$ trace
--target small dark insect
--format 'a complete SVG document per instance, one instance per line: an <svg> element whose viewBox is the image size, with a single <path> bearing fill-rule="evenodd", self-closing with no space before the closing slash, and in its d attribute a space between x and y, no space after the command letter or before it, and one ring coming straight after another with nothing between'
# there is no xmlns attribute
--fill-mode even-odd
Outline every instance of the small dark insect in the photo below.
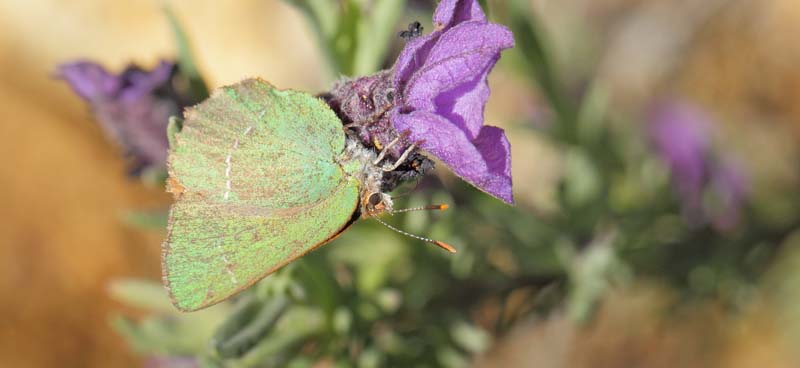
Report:
<svg viewBox="0 0 800 368"><path fill-rule="evenodd" d="M404 163L395 170L384 174L382 181L381 190L385 192L389 192L397 188L401 183L415 181L420 179L427 173L434 169L434 162L429 159L419 152L413 152Z"/></svg>
<svg viewBox="0 0 800 368"><path fill-rule="evenodd" d="M423 30L423 27L420 22L414 21L408 25L407 30L402 31L398 33L399 37L400 37L406 40L410 40L417 37L421 35Z"/></svg>

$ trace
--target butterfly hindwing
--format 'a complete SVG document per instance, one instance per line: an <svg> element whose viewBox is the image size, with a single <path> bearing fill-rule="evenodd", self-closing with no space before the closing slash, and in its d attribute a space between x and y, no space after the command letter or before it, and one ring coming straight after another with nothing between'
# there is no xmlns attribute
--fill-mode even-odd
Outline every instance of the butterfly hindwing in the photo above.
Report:
<svg viewBox="0 0 800 368"><path fill-rule="evenodd" d="M164 279L175 305L182 310L195 310L218 302L242 290L278 268L328 240L346 226L355 210L358 200L358 184L343 172L337 160L344 149L344 135L340 121L324 102L308 94L292 91L280 91L259 79L249 79L232 86L219 89L206 101L186 112L186 119L168 159L170 178L167 185L177 199L171 211L167 238L163 247L163 265Z"/></svg>

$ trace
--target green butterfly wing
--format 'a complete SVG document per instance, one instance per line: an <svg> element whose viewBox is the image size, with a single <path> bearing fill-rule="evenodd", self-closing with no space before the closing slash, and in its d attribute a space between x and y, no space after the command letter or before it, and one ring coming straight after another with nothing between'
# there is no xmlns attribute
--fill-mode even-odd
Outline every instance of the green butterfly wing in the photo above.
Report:
<svg viewBox="0 0 800 368"><path fill-rule="evenodd" d="M358 203L358 184L338 163L345 146L345 137L340 120L324 102L308 94L289 90L282 91L259 79L248 79L235 85L219 89L206 101L187 111L181 132L176 135L168 160L170 178L167 186L177 199L170 212L167 238L163 245L162 262L164 282L176 307L185 311L195 310L217 303L242 290L284 265L331 239L348 225Z"/></svg>

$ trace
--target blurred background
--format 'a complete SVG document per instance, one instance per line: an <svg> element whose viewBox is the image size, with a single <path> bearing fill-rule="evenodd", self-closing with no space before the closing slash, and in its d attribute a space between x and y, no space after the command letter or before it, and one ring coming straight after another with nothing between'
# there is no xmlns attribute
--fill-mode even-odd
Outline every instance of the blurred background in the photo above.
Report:
<svg viewBox="0 0 800 368"><path fill-rule="evenodd" d="M206 312L179 316L167 306L160 288L161 215L171 202L161 182L129 174L131 164L115 141L107 139L88 106L56 74L58 64L78 59L94 60L116 74L131 62L150 69L161 59L175 59L176 43L160 1L7 0L0 3L0 75L0 179L0 367L229 366L295 366L666 367L794 367L800 365L800 267L800 144L800 18L800 3L793 0L577 0L487 1L490 19L513 29L518 47L506 53L490 77L492 92L485 121L505 128L511 140L516 207L508 207L460 182L442 165L411 194L399 196L407 205L448 202L453 210L439 214L416 213L394 221L410 231L454 243L460 252L454 257L371 224L359 223L340 239L256 287L253 294ZM362 51L331 43L322 18L313 16L314 1L242 0L233 1L173 0L170 6L191 41L195 61L209 88L229 84L254 75L281 87L314 92L326 91L339 76L363 74L390 66L403 45L395 33L417 19L429 30L434 1L394 1L395 15L369 13L384 1L331 1L334 19L384 25L391 37L362 45L375 63L351 65L345 61ZM232 353L208 342L223 323L246 326L256 317L241 317L242 303L265 309L276 295L287 295L292 304L276 327L265 327Z"/></svg>

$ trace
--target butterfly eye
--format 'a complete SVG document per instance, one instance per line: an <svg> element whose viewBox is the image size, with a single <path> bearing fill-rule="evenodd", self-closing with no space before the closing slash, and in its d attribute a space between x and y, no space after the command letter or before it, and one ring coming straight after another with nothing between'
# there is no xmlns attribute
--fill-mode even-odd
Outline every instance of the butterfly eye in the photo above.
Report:
<svg viewBox="0 0 800 368"><path fill-rule="evenodd" d="M374 206L376 206L381 203L383 199L381 194L379 193L372 193L368 199L368 201L369 205Z"/></svg>
<svg viewBox="0 0 800 368"><path fill-rule="evenodd" d="M390 103L394 101L394 91L390 90L386 93L386 98Z"/></svg>

